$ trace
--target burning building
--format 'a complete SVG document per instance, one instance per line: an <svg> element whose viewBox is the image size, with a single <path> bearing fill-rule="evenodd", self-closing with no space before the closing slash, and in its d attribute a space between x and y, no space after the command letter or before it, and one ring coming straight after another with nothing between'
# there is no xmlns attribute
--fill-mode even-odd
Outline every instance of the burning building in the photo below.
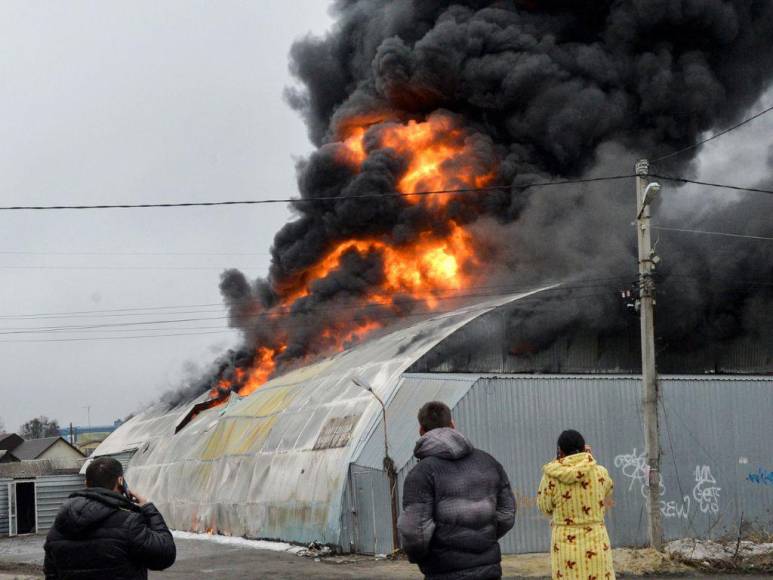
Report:
<svg viewBox="0 0 773 580"><path fill-rule="evenodd" d="M352 381L359 376L384 400L399 473L410 465L413 413L424 400L437 397L455 405L480 446L498 450L485 424L496 425L503 437L526 440L549 457L553 434L519 432L517 424L546 406L534 389L574 397L569 387L588 392L584 415L558 413L545 421L558 429L561 416L580 427L603 410L632 420L630 432L598 431L596 439L630 442L625 478L641 447L635 420L638 320L619 296L629 291L635 269L631 167L644 152L662 160L654 166L659 173L693 173L695 150L681 151L710 129L736 121L767 90L773 70L773 5L765 1L626 2L590 1L404 1L338 0L332 7L338 19L330 35L298 41L291 54L291 69L301 83L286 98L305 117L316 152L298 165L299 198L292 203L296 216L275 235L269 276L252 281L237 269L224 272L220 287L234 327L243 331L243 344L217 361L208 374L122 426L95 453L130 454L129 478L154 498L176 528L302 541L316 541L380 552L392 546L380 536L384 504L363 499L383 496L385 482L377 450L380 405ZM672 236L659 244L657 331L661 371L685 377L663 382L665 397L707 392L706 410L727 403L723 388L745 391L761 405L771 380L755 377L773 372L773 247L738 238L717 242ZM756 197L721 199L707 196L699 212L672 213L660 222L760 235L769 231L769 200ZM507 447L511 477L524 495L536 485L537 456ZM618 540L635 544L641 539L622 510ZM536 527L520 530L534 541L508 540L510 551L538 548ZM716 531L715 512L700 503L698 528ZM743 437L736 450L751 461L765 454ZM486 417L475 414L489 391L498 393ZM673 450L688 463L709 460L683 450ZM605 407L599 398L611 389L618 406ZM746 375L723 382L703 375ZM575 183L543 188L535 184L570 180Z"/></svg>

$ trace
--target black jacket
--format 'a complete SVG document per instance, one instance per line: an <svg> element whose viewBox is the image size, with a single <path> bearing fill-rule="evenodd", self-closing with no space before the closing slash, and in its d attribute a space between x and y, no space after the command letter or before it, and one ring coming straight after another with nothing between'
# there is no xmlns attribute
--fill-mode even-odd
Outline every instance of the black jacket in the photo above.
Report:
<svg viewBox="0 0 773 580"><path fill-rule="evenodd" d="M147 579L147 570L162 570L172 565L176 557L176 549L173 538L162 517L153 504L146 504L140 507L130 502L121 494L101 488L89 488L72 494L59 512L46 540L45 547L45 569L46 579L68 580L124 580Z"/></svg>
<svg viewBox="0 0 773 580"><path fill-rule="evenodd" d="M490 455L474 448L462 434L450 427L431 430L417 442L414 455L421 460L409 473L404 484L403 510L398 523L403 548L411 561L416 563L429 580L487 580L501 577L501 554L498 540L513 527L515 519L515 500L508 478L501 465Z"/></svg>

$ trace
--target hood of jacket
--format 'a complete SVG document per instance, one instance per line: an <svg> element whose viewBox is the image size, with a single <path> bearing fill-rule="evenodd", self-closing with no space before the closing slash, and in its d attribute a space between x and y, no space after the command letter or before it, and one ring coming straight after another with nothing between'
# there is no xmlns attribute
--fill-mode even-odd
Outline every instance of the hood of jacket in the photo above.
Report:
<svg viewBox="0 0 773 580"><path fill-rule="evenodd" d="M57 516L54 525L64 536L69 537L78 536L96 527L118 510L139 511L139 507L128 500L122 494L102 488L89 488L70 494L69 499Z"/></svg>
<svg viewBox="0 0 773 580"><path fill-rule="evenodd" d="M455 460L460 459L470 454L474 448L467 438L458 431L452 428L437 428L428 432L417 441L414 451L414 456L419 459L423 459L429 457L436 457L448 460Z"/></svg>
<svg viewBox="0 0 773 580"><path fill-rule="evenodd" d="M565 484L576 484L583 480L590 471L595 469L596 462L590 453L584 452L568 456L561 459L555 460L543 466L543 470L544 474Z"/></svg>

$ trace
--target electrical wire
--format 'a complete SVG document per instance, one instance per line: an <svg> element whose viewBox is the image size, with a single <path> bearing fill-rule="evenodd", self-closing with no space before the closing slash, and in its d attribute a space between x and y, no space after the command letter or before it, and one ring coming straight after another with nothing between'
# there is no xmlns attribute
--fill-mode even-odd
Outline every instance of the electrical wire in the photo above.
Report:
<svg viewBox="0 0 773 580"><path fill-rule="evenodd" d="M504 296L534 290L535 286L516 286L509 284L478 286L475 292L459 292L455 290L447 290L420 298L424 300L432 299L440 301L472 298ZM228 320L231 316L217 316L213 317L176 319L170 320L153 320L134 322L122 322L88 325L55 326L35 327L0 327L0 331L21 331L32 330L47 331L78 330L90 328L102 328L183 322L197 322L211 320ZM631 276L616 276L604 278L590 278L583 280L579 280L574 284L560 285L545 292L591 288L611 288L612 284L599 284L599 282L620 282L632 280ZM320 312L339 312L357 310L362 310L371 306L389 306L388 304L366 303L367 304L330 305L307 308L297 313L302 315L313 314ZM293 314L294 305L288 305L267 310L258 313L241 315L245 320ZM532 297L526 297L520 300L539 298L544 299L547 294L541 293ZM126 315L146 316L160 313L130 313ZM214 311L194 311L188 313L216 314ZM169 315L178 315L186 312L170 312ZM121 314L113 315L109 314L104 317L117 316L125 316ZM492 290L500 292L477 292L485 290ZM26 318L25 320L38 320L35 318ZM13 320L19 320L9 317Z"/></svg>
<svg viewBox="0 0 773 580"><path fill-rule="evenodd" d="M748 235L726 232L721 232L704 230L681 228L677 228L661 226L650 226L652 230L665 231L698 234L720 236L736 238L759 240L769 241L773 241L773 237L759 236Z"/></svg>
<svg viewBox="0 0 773 580"><path fill-rule="evenodd" d="M185 333L176 333L152 335L120 336L91 337L45 338L23 339L0 339L0 343L26 343L49 342L69 342L134 339L139 338L151 338L175 336L192 336L229 333L234 330L224 329L218 330L201 332ZM452 313L458 310L458 308L451 308L449 309L437 310L418 312L410 314L394 313L383 313L386 315L375 317L368 317L377 320L387 320L391 318L403 320L417 317L426 318L442 314ZM567 301L593 298L601 296L608 296L609 292L601 293L598 292L584 295L576 294L561 299ZM525 297L517 302L528 300L531 297Z"/></svg>
<svg viewBox="0 0 773 580"><path fill-rule="evenodd" d="M220 330L205 332L183 333L158 334L152 335L122 336L90 337L74 337L51 339L29 339L15 340L1 339L0 343L32 343L55 342L70 342L114 340L124 340L183 336L193 336L217 334L225 334L233 331L225 330Z"/></svg>
<svg viewBox="0 0 773 580"><path fill-rule="evenodd" d="M773 190L765 189L714 183L695 180L691 179L672 176L665 176L657 174L649 174L648 177L669 181L684 183L695 184L710 187L734 190L738 191L758 193L773 195Z"/></svg>
<svg viewBox="0 0 773 580"><path fill-rule="evenodd" d="M48 256L198 256L270 256L271 252L140 252L136 251L130 252L41 252L10 250L8 251L0 251L0 255L25 255Z"/></svg>
<svg viewBox="0 0 773 580"><path fill-rule="evenodd" d="M229 320L231 316L217 316L213 317L183 318L165 320L138 321L77 325L38 327L8 328L0 328L0 335L17 334L33 334L51 332L79 331L89 329L110 329L151 325L196 322L219 320ZM517 293L517 289L511 288L504 292L488 292L462 293L445 296L431 296L432 300L444 301L472 298L497 297ZM381 306L377 303L342 306L328 306L308 309L298 314L315 314L319 312L331 312L349 310L362 310L368 306ZM246 315L241 318L248 319L253 318L258 319L263 316L287 315L291 313L291 308L271 310L253 315ZM579 285L558 287L553 290L561 290L610 287L610 284L596 284L594 285ZM432 314L439 311L433 309L420 314ZM292 325L294 321L283 321L283 326ZM541 299L545 299L546 295L537 295ZM527 296L520 300L532 298ZM394 316L401 316L397 312ZM375 315L368 315L370 319ZM489 287L490 290L498 287Z"/></svg>
<svg viewBox="0 0 773 580"><path fill-rule="evenodd" d="M403 192L373 193L345 196L324 196L309 198L285 198L254 200L240 200L205 202L183 202L127 204L67 205L33 206L0 206L0 211L35 210L93 210L116 209L157 208L202 207L291 203L309 203L363 199L406 197L442 195L458 195L489 192L516 189L523 190L538 187L547 187L619 180L635 177L635 174L553 181L537 182L526 184L497 185L479 188L446 189L412 192Z"/></svg>
<svg viewBox="0 0 773 580"><path fill-rule="evenodd" d="M736 124L710 136L698 142L666 155L651 160L652 163L657 163L694 149L704 144L729 133L758 118L768 113L773 110L773 105L747 118Z"/></svg>
<svg viewBox="0 0 773 580"><path fill-rule="evenodd" d="M222 271L227 268L220 266L61 266L29 265L0 265L0 270L14 270L67 271L83 270L92 271ZM259 269L267 265L244 267L246 269Z"/></svg>
<svg viewBox="0 0 773 580"><path fill-rule="evenodd" d="M176 320L168 321L149 321L138 323L123 323L59 327L49 327L13 329L2 329L1 335L34 334L32 335L66 333L77 334L95 332L148 332L182 330L213 330L220 327L212 326L173 328L165 327L148 328L144 325L163 323L176 323L182 321ZM577 297L609 297L617 293L618 288L611 284L596 284L594 285L570 286L558 287L553 290L597 289L604 288L605 292L595 292L586 295L571 294L567 296L552 296L541 293L521 298L509 306L516 308L528 307L531 313L547 310L554 311L552 301L559 300L563 302L570 301ZM429 317L439 314L457 311L458 307L447 309L420 309L412 313L390 311L370 312L367 317L368 322L394 319L407 319L415 317ZM449 300L462 297L469 298L491 298L509 295L513 292L499 293L490 292L486 293L472 293L451 297L436 297L437 300ZM304 320L293 319L281 321L281 329L305 329L317 326ZM362 310L362 305L344 307L319 309L327 311L350 309ZM221 317L185 319L185 322L226 319L230 317ZM738 292L757 284L735 285ZM231 332L224 329L223 332Z"/></svg>
<svg viewBox="0 0 773 580"><path fill-rule="evenodd" d="M59 312L32 313L12 315L0 315L0 320L9 319L43 319L65 317L80 317L80 315L95 315L84 317L91 318L101 317L96 315L103 315L107 317L122 316L114 313L127 313L126 315L139 316L146 315L143 311L154 311L159 310L216 307L223 309L227 307L224 303L210 303L179 305L171 305L140 307L131 307L111 309L91 310ZM636 278L632 276L615 276L613 277L579 279L572 282L569 286L563 285L559 288L575 288L584 283L624 280ZM529 286L508 284L476 286L477 290L500 289L506 289L514 293L518 291L529 291L535 289L534 285ZM452 294L459 291L452 289L443 289L441 292L454 297L464 297L464 294ZM252 304L255 300L251 297L240 300L231 300L235 304ZM160 314L155 312L148 312L147 314ZM172 314L182 314L182 312L173 312ZM361 309L361 304L355 307ZM334 310L341 307L332 307ZM325 310L331 310L327 306ZM195 310L189 313L197 313ZM545 285L550 285L546 281Z"/></svg>

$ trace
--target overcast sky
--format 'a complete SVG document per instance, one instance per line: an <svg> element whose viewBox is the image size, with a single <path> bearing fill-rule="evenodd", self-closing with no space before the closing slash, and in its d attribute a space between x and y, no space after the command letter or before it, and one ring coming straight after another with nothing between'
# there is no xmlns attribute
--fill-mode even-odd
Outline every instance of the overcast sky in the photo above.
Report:
<svg viewBox="0 0 773 580"><path fill-rule="evenodd" d="M287 197L295 192L294 158L311 150L301 119L284 102L281 91L291 80L287 56L292 41L310 32L322 33L329 27L328 2L318 0L190 1L54 1L6 0L0 4L0 204L99 203ZM220 303L219 274L224 267L238 266L254 277L265 272L272 235L290 216L283 206L202 209L29 212L0 213L0 316ZM238 337L226 328L222 307L181 308L178 316L161 309L143 317L74 317L0 320L1 417L11 430L33 416L44 414L66 423L86 424L89 404L92 424L113 422L182 380L192 363L204 367ZM166 325L199 335L117 340L116 336L185 333L181 331L88 328L80 332L17 333L16 329L185 318L212 319Z"/></svg>
<svg viewBox="0 0 773 580"><path fill-rule="evenodd" d="M247 199L295 195L294 159L311 151L301 119L283 102L282 91L290 82L286 60L291 42L309 32L322 33L331 25L325 0L190 1L182 0L114 2L3 0L0 11L0 205L139 202ZM290 216L283 205L227 208L34 212L0 212L0 417L11 430L38 414L58 419L61 424L87 424L89 405L91 424L111 423L207 367L216 355L239 340L227 327L218 289L220 271L237 266L253 277L265 274L272 235ZM754 185L765 173L773 115L708 144L700 156L700 176L713 180ZM661 212L682 213L708 207L707 196L727 202L737 197L726 192L713 194L664 188ZM138 326L102 327L98 325L188 319L198 320ZM49 317L43 315L97 310L102 312ZM64 326L91 326L85 329L43 330ZM773 102L770 92L753 110Z"/></svg>

